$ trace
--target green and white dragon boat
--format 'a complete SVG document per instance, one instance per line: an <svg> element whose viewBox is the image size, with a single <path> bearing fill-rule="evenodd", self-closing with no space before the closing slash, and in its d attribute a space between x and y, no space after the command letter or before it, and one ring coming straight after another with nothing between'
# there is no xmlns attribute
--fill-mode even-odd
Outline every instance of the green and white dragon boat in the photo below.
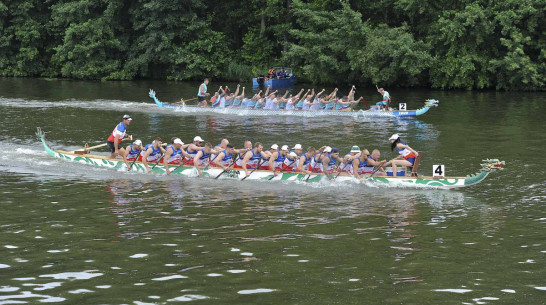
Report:
<svg viewBox="0 0 546 305"><path fill-rule="evenodd" d="M497 170L502 170L505 162L497 159L488 159L483 161L482 167L476 174L465 177L443 177L417 176L376 176L363 178L361 182L368 182L380 184L388 184L397 187L431 187L443 189L448 189L465 187L475 185L482 181L488 176L491 171ZM255 170L246 178L245 171L238 169L232 169L225 171L220 168L210 167L208 168L201 168L203 174L202 177L212 179L217 177L220 179L239 179L273 181L298 181L311 183L324 182L328 182L328 177L320 173L315 173L310 175L292 172L281 172L275 177L272 171L262 170ZM112 169L120 171L127 171L128 169L125 163L120 159L114 159L104 156L94 155L90 154L55 150L49 147L45 140L45 136L42 130L38 127L37 135L43 145L45 150L50 156L67 161ZM192 166L185 166L171 165L169 168L173 176L197 177L197 170ZM345 173L341 173L335 180L336 183L345 181L360 182L355 178ZM147 173L144 165L140 162L135 162L131 170L132 172ZM163 164L158 164L153 168L152 173L161 175L166 173L165 168Z"/></svg>
<svg viewBox="0 0 546 305"><path fill-rule="evenodd" d="M341 117L364 118L399 118L414 117L425 114L431 107L438 107L440 101L433 99L426 100L422 108L414 110L405 110L391 109L387 111L371 110L337 111L333 110L329 111L321 110L294 110L272 109L260 109L238 108L222 108L190 106L183 104L175 104L163 103L157 98L154 90L150 90L149 95L159 107L172 109L179 112L198 115L199 114L216 114L227 115L250 116L286 116L309 117Z"/></svg>

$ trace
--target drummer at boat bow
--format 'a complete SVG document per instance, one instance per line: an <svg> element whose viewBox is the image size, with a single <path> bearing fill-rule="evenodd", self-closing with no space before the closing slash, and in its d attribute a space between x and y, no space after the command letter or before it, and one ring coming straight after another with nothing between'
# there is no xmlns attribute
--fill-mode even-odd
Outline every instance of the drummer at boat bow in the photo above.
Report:
<svg viewBox="0 0 546 305"><path fill-rule="evenodd" d="M148 165L148 162L154 162L158 163L159 162L162 155L163 154L165 154L165 150L162 146L162 138L158 137L150 144L145 145L145 149L141 152L139 160L141 160L147 171L148 172L152 171L151 170Z"/></svg>
<svg viewBox="0 0 546 305"><path fill-rule="evenodd" d="M401 141L401 137L397 134L393 134L389 139L391 142L391 150L397 149L399 153L398 157L390 161L392 165L393 173L397 173L397 166L405 166L403 167L413 166L415 159L419 154L406 143Z"/></svg>
<svg viewBox="0 0 546 305"><path fill-rule="evenodd" d="M110 158L114 158L118 155L125 156L125 151L122 147L120 143L124 138L130 136L126 132L127 127L131 124L132 119L130 115L127 114L123 116L123 120L114 128L111 134L107 140L107 144L109 148L111 153Z"/></svg>
<svg viewBox="0 0 546 305"><path fill-rule="evenodd" d="M180 165L183 157L188 156L188 154L185 150L190 144L185 145L179 138L175 138L172 143L166 146L165 153L163 160L163 162L167 174L170 174L171 172L168 165Z"/></svg>

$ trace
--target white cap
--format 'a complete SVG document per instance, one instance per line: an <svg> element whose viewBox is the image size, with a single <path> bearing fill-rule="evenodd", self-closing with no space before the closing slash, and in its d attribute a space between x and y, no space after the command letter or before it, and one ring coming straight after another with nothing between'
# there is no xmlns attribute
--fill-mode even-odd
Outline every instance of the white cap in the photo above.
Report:
<svg viewBox="0 0 546 305"><path fill-rule="evenodd" d="M361 152L360 148L357 146L352 146L351 151L349 152L354 153L356 153Z"/></svg>
<svg viewBox="0 0 546 305"><path fill-rule="evenodd" d="M176 138L173 142L173 144L177 144L184 145L184 143L180 140L182 139Z"/></svg>
<svg viewBox="0 0 546 305"><path fill-rule="evenodd" d="M388 139L391 140L396 140L400 137L399 136L398 134L394 134Z"/></svg>
<svg viewBox="0 0 546 305"><path fill-rule="evenodd" d="M131 121L132 119L130 115L126 114L123 116L123 120L127 120Z"/></svg>
<svg viewBox="0 0 546 305"><path fill-rule="evenodd" d="M271 147L271 149L278 150L279 148L280 147L276 144L273 144Z"/></svg>
<svg viewBox="0 0 546 305"><path fill-rule="evenodd" d="M289 149L288 145L283 145L281 148L281 150L285 151L289 150Z"/></svg>
<svg viewBox="0 0 546 305"><path fill-rule="evenodd" d="M296 158L297 156L298 155L294 152L290 152L292 153L289 153L289 156L293 158Z"/></svg>
<svg viewBox="0 0 546 305"><path fill-rule="evenodd" d="M142 146L142 141L138 139L134 141L133 144L136 145Z"/></svg>
<svg viewBox="0 0 546 305"><path fill-rule="evenodd" d="M196 142L196 141L203 142L205 141L199 136L195 136L197 137L194 137L193 141Z"/></svg>
<svg viewBox="0 0 546 305"><path fill-rule="evenodd" d="M291 149L302 149L302 148L301 144L295 144L295 146Z"/></svg>
<svg viewBox="0 0 546 305"><path fill-rule="evenodd" d="M324 152L328 152L327 153L331 152L332 148L328 146L326 146L326 149L325 147Z"/></svg>

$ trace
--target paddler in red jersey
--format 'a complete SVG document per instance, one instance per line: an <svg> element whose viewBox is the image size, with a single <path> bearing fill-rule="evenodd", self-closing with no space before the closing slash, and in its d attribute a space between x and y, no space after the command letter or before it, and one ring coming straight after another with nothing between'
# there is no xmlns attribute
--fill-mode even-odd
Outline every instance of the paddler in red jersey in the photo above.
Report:
<svg viewBox="0 0 546 305"><path fill-rule="evenodd" d="M110 135L107 140L107 144L109 148L111 153L110 158L114 158L118 155L125 155L125 149L121 147L121 142L124 138L130 136L126 132L127 127L131 124L132 119L130 115L127 114L123 116L123 120L115 127Z"/></svg>

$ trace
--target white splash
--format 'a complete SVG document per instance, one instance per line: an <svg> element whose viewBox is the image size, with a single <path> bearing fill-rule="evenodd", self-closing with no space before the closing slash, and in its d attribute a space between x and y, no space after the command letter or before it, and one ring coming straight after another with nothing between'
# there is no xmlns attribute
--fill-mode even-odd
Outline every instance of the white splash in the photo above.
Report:
<svg viewBox="0 0 546 305"><path fill-rule="evenodd" d="M238 294L248 295L251 294L263 293L267 293L271 292L276 291L276 289L258 288L259 289L242 290L238 291Z"/></svg>
<svg viewBox="0 0 546 305"><path fill-rule="evenodd" d="M145 254L139 253L140 254L135 254L129 257L132 258L141 258L149 256L147 255L149 254Z"/></svg>
<svg viewBox="0 0 546 305"><path fill-rule="evenodd" d="M158 278L154 278L151 280L156 281L165 281L173 279L180 279L189 278L186 276L181 275L175 274L177 275L172 275Z"/></svg>

